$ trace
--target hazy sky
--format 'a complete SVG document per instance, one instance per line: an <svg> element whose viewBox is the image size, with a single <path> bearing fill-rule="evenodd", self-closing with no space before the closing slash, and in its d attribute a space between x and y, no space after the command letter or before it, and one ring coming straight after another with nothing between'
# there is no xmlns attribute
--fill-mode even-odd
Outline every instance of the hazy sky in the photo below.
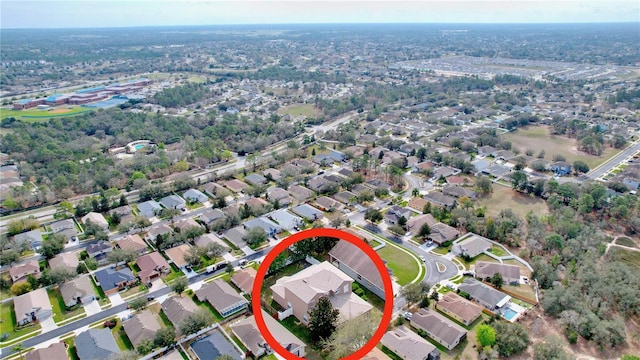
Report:
<svg viewBox="0 0 640 360"><path fill-rule="evenodd" d="M0 28L46 28L190 25L242 24L307 23L396 23L403 22L426 23L531 23L560 22L640 22L640 0L586 1L564 0L547 1L527 0L493 1L475 0L371 1L329 1L307 0L278 1L258 0L213 1L201 0L109 0L105 1L83 0L69 0L65 1L49 0L32 1L26 0L0 0Z"/></svg>

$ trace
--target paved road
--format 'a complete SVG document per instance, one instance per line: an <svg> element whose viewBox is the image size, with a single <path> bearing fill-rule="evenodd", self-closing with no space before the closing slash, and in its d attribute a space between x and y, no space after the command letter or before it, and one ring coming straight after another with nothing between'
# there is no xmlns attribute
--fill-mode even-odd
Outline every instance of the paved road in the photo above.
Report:
<svg viewBox="0 0 640 360"><path fill-rule="evenodd" d="M606 162L598 167L595 168L585 175L590 179L596 179L603 175L610 170L629 157L631 157L635 154L640 151L640 141L633 144L625 149L615 156L610 159Z"/></svg>

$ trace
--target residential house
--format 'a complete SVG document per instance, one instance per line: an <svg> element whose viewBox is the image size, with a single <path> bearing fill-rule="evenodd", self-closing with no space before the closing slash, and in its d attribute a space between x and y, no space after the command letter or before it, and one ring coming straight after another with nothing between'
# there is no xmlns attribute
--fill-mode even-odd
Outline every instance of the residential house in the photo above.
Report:
<svg viewBox="0 0 640 360"><path fill-rule="evenodd" d="M186 244L182 244L175 247L171 248L165 250L165 254L174 265L183 270L188 264L184 258L184 253L191 247Z"/></svg>
<svg viewBox="0 0 640 360"><path fill-rule="evenodd" d="M393 225L398 224L400 219L404 216L405 221L408 221L412 214L412 211L406 208L396 205L394 205L389 208L385 214L385 220L388 224Z"/></svg>
<svg viewBox="0 0 640 360"><path fill-rule="evenodd" d="M338 174L345 177L349 177L355 173L351 170L343 167L338 172Z"/></svg>
<svg viewBox="0 0 640 360"><path fill-rule="evenodd" d="M267 183L268 181L265 177L261 175L256 173L253 173L246 176L245 175L244 181L251 185L256 186L263 185Z"/></svg>
<svg viewBox="0 0 640 360"><path fill-rule="evenodd" d="M348 191L341 191L334 195L333 194L333 198L342 203L348 205L355 205L357 202L357 195L352 192Z"/></svg>
<svg viewBox="0 0 640 360"><path fill-rule="evenodd" d="M195 291L196 296L199 301L208 301L222 317L228 317L236 313L241 312L246 310L248 306L247 300L239 294L226 281L219 279L217 279L207 284L203 285L203 287Z"/></svg>
<svg viewBox="0 0 640 360"><path fill-rule="evenodd" d="M432 180L437 180L441 178L447 178L447 177L459 174L461 172L459 169L453 168L449 166L445 166L434 169L433 173Z"/></svg>
<svg viewBox="0 0 640 360"><path fill-rule="evenodd" d="M41 277L40 267L38 262L39 261L33 258L23 263L16 265L10 267L9 273L13 283L17 283L26 281L28 276L31 275L38 279Z"/></svg>
<svg viewBox="0 0 640 360"><path fill-rule="evenodd" d="M442 193L447 196L458 198L465 196L474 201L477 197L477 193L474 191L470 189L458 186L447 185L449 186L444 186L442 189Z"/></svg>
<svg viewBox="0 0 640 360"><path fill-rule="evenodd" d="M75 340L75 344L78 357L81 360L101 360L114 358L121 352L110 329L108 328L90 328L76 336Z"/></svg>
<svg viewBox="0 0 640 360"><path fill-rule="evenodd" d="M73 280L63 283L59 288L61 295L66 307L69 308L79 304L88 304L96 299L93 285L90 280L89 276L82 276Z"/></svg>
<svg viewBox="0 0 640 360"><path fill-rule="evenodd" d="M318 208L324 211L339 211L343 209L344 205L341 203L333 199L326 196L321 196L316 199L315 204Z"/></svg>
<svg viewBox="0 0 640 360"><path fill-rule="evenodd" d="M216 235L213 233L204 233L204 234L195 239L194 240L194 245L202 248L206 248L210 243L216 243L228 249L228 245Z"/></svg>
<svg viewBox="0 0 640 360"><path fill-rule="evenodd" d="M307 182L307 184L308 188L316 192L320 193L325 191L330 188L329 187L333 185L333 183L325 178L325 177L320 176L316 176L312 178Z"/></svg>
<svg viewBox="0 0 640 360"><path fill-rule="evenodd" d="M440 192L436 192L432 191L425 195L424 199L434 205L445 208L450 209L454 207L456 203L456 199L452 197L445 195Z"/></svg>
<svg viewBox="0 0 640 360"><path fill-rule="evenodd" d="M24 355L24 360L65 360L69 359L67 352L67 348L63 342L55 342L44 348L40 348L36 349L30 351Z"/></svg>
<svg viewBox="0 0 640 360"><path fill-rule="evenodd" d="M408 201L407 207L408 207L420 213L422 213L423 212L425 207L428 202L427 200L421 197L414 197Z"/></svg>
<svg viewBox="0 0 640 360"><path fill-rule="evenodd" d="M88 245L85 250L91 258L95 259L99 264L103 264L107 263L107 254L113 250L111 244L107 241L98 241Z"/></svg>
<svg viewBox="0 0 640 360"><path fill-rule="evenodd" d="M292 202L291 197L287 191L281 188L277 187L270 187L266 192L267 198L271 203L275 203L277 201L280 207L285 207L289 206Z"/></svg>
<svg viewBox="0 0 640 360"><path fill-rule="evenodd" d="M41 321L52 315L52 305L50 304L48 295L45 288L39 288L30 292L17 296L13 299L16 322L19 325L24 325L33 321Z"/></svg>
<svg viewBox="0 0 640 360"><path fill-rule="evenodd" d="M149 228L145 237L146 240L151 241L155 241L158 236L160 236L164 237L172 233L173 232L172 228L168 225L164 223L159 223L153 225Z"/></svg>
<svg viewBox="0 0 640 360"><path fill-rule="evenodd" d="M419 235L421 227L426 223L430 228L437 223L437 219L436 221L432 214L421 214L416 216L409 219L407 223L407 228L413 236Z"/></svg>
<svg viewBox="0 0 640 360"><path fill-rule="evenodd" d="M188 189L183 195L184 199L185 199L190 202L195 203L199 203L203 204L209 200L208 196L207 196L199 190L195 189Z"/></svg>
<svg viewBox="0 0 640 360"><path fill-rule="evenodd" d="M221 185L215 182L208 182L200 187L203 191L211 196L216 198L225 193L229 191L226 189Z"/></svg>
<svg viewBox="0 0 640 360"><path fill-rule="evenodd" d="M243 225L247 231L255 227L263 228L268 237L273 237L282 231L282 228L267 217L262 215L261 217L252 219L245 222L244 221Z"/></svg>
<svg viewBox="0 0 640 360"><path fill-rule="evenodd" d="M117 268L109 267L97 271L93 274L97 283L103 290L106 295L110 295L115 294L129 286L132 286L138 281L130 269L127 267Z"/></svg>
<svg viewBox="0 0 640 360"><path fill-rule="evenodd" d="M171 268L168 263L160 253L156 251L142 256L136 259L136 263L140 270L137 274L142 282L146 283L155 279L163 275L171 272Z"/></svg>
<svg viewBox="0 0 640 360"><path fill-rule="evenodd" d="M225 218L225 214L222 210L218 209L210 209L200 214L199 219L208 226L209 226L211 225L217 221Z"/></svg>
<svg viewBox="0 0 640 360"><path fill-rule="evenodd" d="M362 360L392 360L389 356L384 353L383 351L376 347L374 347L369 353L362 358Z"/></svg>
<svg viewBox="0 0 640 360"><path fill-rule="evenodd" d="M147 245L143 239L137 234L133 234L131 235L127 235L121 239L116 241L116 247L122 249L131 250L135 252L140 255L141 255L147 252Z"/></svg>
<svg viewBox="0 0 640 360"><path fill-rule="evenodd" d="M135 219L132 208L128 205L124 205L113 209L109 211L109 215L112 216L117 213L120 217L120 223L123 224L129 223L134 221Z"/></svg>
<svg viewBox="0 0 640 360"><path fill-rule="evenodd" d="M235 285L244 293L250 295L252 292L253 286L257 273L255 269L251 267L243 268L236 271L231 277L231 282Z"/></svg>
<svg viewBox="0 0 640 360"><path fill-rule="evenodd" d="M452 247L452 253L455 255L460 255L467 256L473 258L484 252L489 250L491 247L491 241L481 236L476 234L472 234L472 235L457 243Z"/></svg>
<svg viewBox="0 0 640 360"><path fill-rule="evenodd" d="M138 312L130 318L122 322L122 326L129 339L135 348L144 340L147 339L153 340L154 337L157 331L163 327L161 323L151 311L147 309Z"/></svg>
<svg viewBox="0 0 640 360"><path fill-rule="evenodd" d="M441 245L445 242L454 240L459 234L458 230L450 226L440 222L439 222L430 227L431 233L427 236L430 240L439 245Z"/></svg>
<svg viewBox="0 0 640 360"><path fill-rule="evenodd" d="M177 329L180 325L187 317L196 313L200 308L200 307L196 305L190 297L186 296L171 296L165 300L162 304L162 310L168 319L172 322Z"/></svg>
<svg viewBox="0 0 640 360"><path fill-rule="evenodd" d="M379 189L391 191L393 187L389 184L379 179L372 179L365 182L367 185L374 189Z"/></svg>
<svg viewBox="0 0 640 360"><path fill-rule="evenodd" d="M153 200L149 200L138 204L137 207L140 214L142 216L148 219L150 219L158 215L162 208L159 203Z"/></svg>
<svg viewBox="0 0 640 360"><path fill-rule="evenodd" d="M282 175L280 171L276 169L270 168L266 169L265 169L262 174L266 179L270 178L274 181L277 181L281 179L282 177Z"/></svg>
<svg viewBox="0 0 640 360"><path fill-rule="evenodd" d="M511 168L505 166L500 164L495 163L481 171L484 174L490 175L496 178L499 178L504 176L511 172Z"/></svg>
<svg viewBox="0 0 640 360"><path fill-rule="evenodd" d="M51 269L64 268L70 271L75 272L79 264L79 260L77 252L64 252L58 254L54 257L48 262Z"/></svg>
<svg viewBox="0 0 640 360"><path fill-rule="evenodd" d="M464 186L467 184L472 184L472 180L471 182L468 177L458 176L451 176L446 179L448 185L453 186Z"/></svg>
<svg viewBox="0 0 640 360"><path fill-rule="evenodd" d="M306 201L311 198L314 194L315 193L311 190L303 186L299 185L292 185L288 188L288 192L297 200L302 202Z"/></svg>
<svg viewBox="0 0 640 360"><path fill-rule="evenodd" d="M509 161L514 159L517 156L510 151L506 150L499 150L494 152L493 152L492 156L497 160Z"/></svg>
<svg viewBox="0 0 640 360"><path fill-rule="evenodd" d="M468 332L465 329L449 320L444 316L439 314L434 310L427 308L420 308L411 318L411 327L425 331L429 337L433 339L448 349L451 350L457 345L465 340Z"/></svg>
<svg viewBox="0 0 640 360"><path fill-rule="evenodd" d="M314 221L322 219L324 216L323 212L307 204L301 204L291 209L294 213L304 218L309 221Z"/></svg>
<svg viewBox="0 0 640 360"><path fill-rule="evenodd" d="M490 164L487 160L481 159L477 159L471 162L475 169L475 175L477 176L484 172L490 165Z"/></svg>
<svg viewBox="0 0 640 360"><path fill-rule="evenodd" d="M471 278L467 278L459 285L458 289L462 292L469 294L472 299L489 310L494 311L502 307L510 301L511 297L483 283Z"/></svg>
<svg viewBox="0 0 640 360"><path fill-rule="evenodd" d="M360 250L356 245L344 240L339 240L329 253L329 262L335 266L358 283L366 288L378 296L382 299L386 298L384 287L381 276L373 261Z"/></svg>
<svg viewBox="0 0 640 360"><path fill-rule="evenodd" d="M281 228L288 231L300 229L304 224L303 219L290 213L287 209L282 209L271 212L266 216L277 223Z"/></svg>
<svg viewBox="0 0 640 360"><path fill-rule="evenodd" d="M225 231L221 235L234 245L239 248L245 247L247 245L244 239L247 234L245 228L241 225L240 225Z"/></svg>
<svg viewBox="0 0 640 360"><path fill-rule="evenodd" d="M312 162L322 167L331 165L334 163L334 159L328 154L318 154L314 156L313 155Z"/></svg>
<svg viewBox="0 0 640 360"><path fill-rule="evenodd" d="M517 284L520 279L520 267L516 265L505 264L482 261L478 261L475 265L475 276L481 279L489 278L493 276L497 273L501 274L502 278L505 283L513 283Z"/></svg>
<svg viewBox="0 0 640 360"><path fill-rule="evenodd" d="M19 244L27 243L31 249L36 249L42 246L42 240L43 242L42 233L37 229L18 234L14 236L14 243Z"/></svg>
<svg viewBox="0 0 640 360"><path fill-rule="evenodd" d="M436 308L461 323L468 326L481 316L482 312L482 307L452 292L448 292L441 297L441 298L435 305Z"/></svg>
<svg viewBox="0 0 640 360"><path fill-rule="evenodd" d="M553 172L554 172L556 176L562 176L569 175L571 172L571 164L568 163L564 161L559 161L552 163L550 167Z"/></svg>
<svg viewBox="0 0 640 360"><path fill-rule="evenodd" d="M295 316L298 320L305 324L309 323L309 312L317 302L320 297L327 296L334 307L340 311L340 321L350 320L370 311L373 307L352 292L352 279L327 261L308 267L291 276L285 276L277 280L271 288L274 300L285 310L278 313L279 319L283 319L291 315Z"/></svg>
<svg viewBox="0 0 640 360"><path fill-rule="evenodd" d="M434 168L435 164L429 161L425 161L418 163L411 166L412 171L415 172L423 172L428 171Z"/></svg>
<svg viewBox="0 0 640 360"><path fill-rule="evenodd" d="M184 218L174 222L173 227L174 225L174 229L180 229L181 232L184 232L192 228L202 228L202 226L192 218Z"/></svg>
<svg viewBox="0 0 640 360"><path fill-rule="evenodd" d="M73 219L65 219L63 220L57 221L50 224L49 226L54 234L64 235L66 239L69 240L78 236L78 230Z"/></svg>
<svg viewBox="0 0 640 360"><path fill-rule="evenodd" d="M244 191L245 189L249 188L249 185L241 181L236 179L232 179L223 183L223 187L224 186L231 191L235 193L240 193Z"/></svg>
<svg viewBox="0 0 640 360"><path fill-rule="evenodd" d="M163 198L159 201L161 205L168 209L174 209L181 210L186 208L186 201L181 197L177 195L170 195Z"/></svg>
<svg viewBox="0 0 640 360"><path fill-rule="evenodd" d="M440 353L435 346L404 326L400 326L385 333L381 340L381 344L390 350L402 359L407 360L440 360Z"/></svg>
<svg viewBox="0 0 640 360"><path fill-rule="evenodd" d="M219 359L223 354L228 356L233 360L240 360L244 358L244 356L241 349L237 347L232 340L228 338L223 330L219 328L216 328L208 332L195 341L190 344L191 349L196 355L196 359Z"/></svg>
<svg viewBox="0 0 640 360"><path fill-rule="evenodd" d="M261 332L257 327L255 319L253 315L231 324L231 331L250 352L253 357L257 358L270 353L272 351L264 339ZM306 344L298 338L272 317L263 310L262 310L264 321L269 330L272 335L278 342L282 346L295 356L304 357L306 353Z"/></svg>
<svg viewBox="0 0 640 360"><path fill-rule="evenodd" d="M88 222L90 222L94 225L98 226L104 230L108 231L109 226L108 222L102 214L95 212L89 212L89 213L82 217L81 219L83 223L86 227L88 224Z"/></svg>
<svg viewBox="0 0 640 360"><path fill-rule="evenodd" d="M251 197L245 201L245 204L248 205L253 212L260 213L264 212L265 206L266 208L269 204L269 203L263 199L258 197Z"/></svg>

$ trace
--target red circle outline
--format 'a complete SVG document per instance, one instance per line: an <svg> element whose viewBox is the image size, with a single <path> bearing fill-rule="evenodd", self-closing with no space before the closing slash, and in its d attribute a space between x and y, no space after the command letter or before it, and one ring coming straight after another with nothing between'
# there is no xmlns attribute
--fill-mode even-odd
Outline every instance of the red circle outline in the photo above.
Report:
<svg viewBox="0 0 640 360"><path fill-rule="evenodd" d="M267 270L278 255L290 246L300 241L314 237L332 237L347 241L355 245L371 258L381 276L385 294L391 296L385 296L385 304L381 322L371 339L356 352L341 359L342 360L359 360L369 353L383 337L390 323L393 311L393 289L390 276L384 262L372 247L355 235L341 230L326 228L313 228L296 233L283 240L270 250L258 269L252 292L252 310L256 324L262 336L275 352L287 359L304 360L304 358L294 355L288 351L276 340L268 329L265 323L260 302L261 298L261 290Z"/></svg>

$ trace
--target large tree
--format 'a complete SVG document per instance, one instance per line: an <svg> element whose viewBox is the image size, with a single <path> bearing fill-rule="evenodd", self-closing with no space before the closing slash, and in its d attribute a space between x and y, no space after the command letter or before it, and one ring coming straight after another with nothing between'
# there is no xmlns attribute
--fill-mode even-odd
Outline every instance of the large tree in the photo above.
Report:
<svg viewBox="0 0 640 360"><path fill-rule="evenodd" d="M264 229L260 227L254 227L249 229L243 239L248 245L252 247L256 247L263 242L267 241L267 235Z"/></svg>
<svg viewBox="0 0 640 360"><path fill-rule="evenodd" d="M206 309L200 309L194 313L187 316L178 326L181 333L186 336L195 333L200 330L212 324L214 321L213 315Z"/></svg>
<svg viewBox="0 0 640 360"><path fill-rule="evenodd" d="M509 357L513 355L519 354L525 351L529 345L530 342L527 330L523 325L515 323L511 323L503 321L497 321L492 325L495 331L496 341L495 347L500 355L504 357Z"/></svg>
<svg viewBox="0 0 640 360"><path fill-rule="evenodd" d="M405 299L409 305L411 305L420 302L423 298L427 296L430 286L422 282L417 282L407 285L401 289L401 294Z"/></svg>
<svg viewBox="0 0 640 360"><path fill-rule="evenodd" d="M339 310L333 308L332 304L327 296L323 296L319 298L318 302L311 310L309 320L309 328L312 340L317 341L328 339L333 333L335 331L339 315Z"/></svg>
<svg viewBox="0 0 640 360"><path fill-rule="evenodd" d="M478 343L482 347L492 346L496 341L496 333L493 327L486 324L482 324L477 327L476 332L476 338Z"/></svg>
<svg viewBox="0 0 640 360"><path fill-rule="evenodd" d="M534 360L569 360L573 358L566 353L563 348L563 344L561 340L557 337L549 335L545 338L543 342L535 344L533 347L534 352L533 357Z"/></svg>
<svg viewBox="0 0 640 360"><path fill-rule="evenodd" d="M48 238L44 239L42 243L41 253L45 258L50 259L54 257L63 250L66 240L64 236L59 234L50 234Z"/></svg>
<svg viewBox="0 0 640 360"><path fill-rule="evenodd" d="M133 249L128 249L116 248L111 251L107 256L107 261L114 263L118 263L123 262L128 263L134 261L140 255L137 251Z"/></svg>
<svg viewBox="0 0 640 360"><path fill-rule="evenodd" d="M175 279L171 285L171 289L179 295L181 295L181 293L185 291L188 286L188 281L186 277L180 277L176 279Z"/></svg>
<svg viewBox="0 0 640 360"><path fill-rule="evenodd" d="M338 326L336 330L329 338L322 342L322 347L328 352L327 359L332 360L342 359L348 355L353 353L359 349L369 340L380 324L381 316L378 311L368 313L357 318L345 322Z"/></svg>

